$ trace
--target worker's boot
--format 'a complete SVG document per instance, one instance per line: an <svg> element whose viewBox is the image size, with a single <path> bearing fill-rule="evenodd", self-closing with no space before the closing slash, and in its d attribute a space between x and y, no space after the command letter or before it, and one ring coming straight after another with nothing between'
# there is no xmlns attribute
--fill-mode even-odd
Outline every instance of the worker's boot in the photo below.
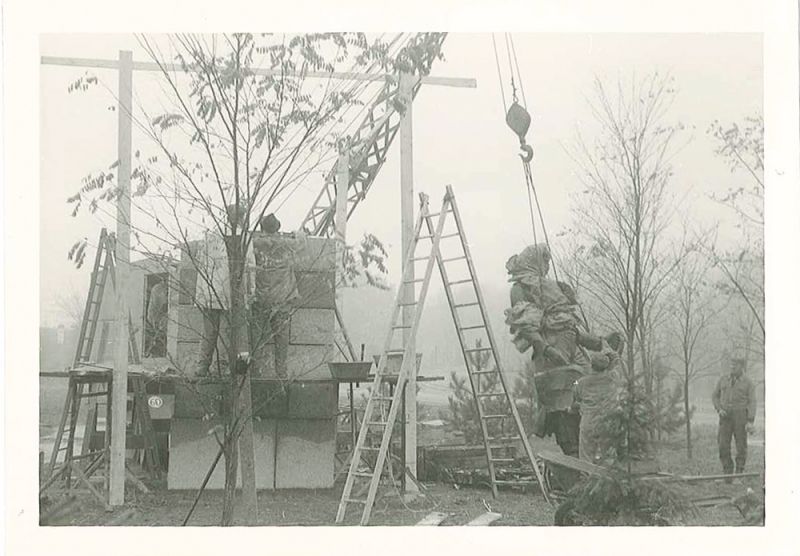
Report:
<svg viewBox="0 0 800 556"><path fill-rule="evenodd" d="M724 464L723 467L723 474L728 475L732 475L734 470L732 465L728 465ZM728 484L732 483L733 479L732 477L727 477L723 480Z"/></svg>

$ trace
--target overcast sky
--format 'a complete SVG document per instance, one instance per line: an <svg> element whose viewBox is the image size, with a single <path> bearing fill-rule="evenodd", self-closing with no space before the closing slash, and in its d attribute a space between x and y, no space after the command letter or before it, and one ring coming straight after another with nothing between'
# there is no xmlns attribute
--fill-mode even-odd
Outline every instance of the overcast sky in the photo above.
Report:
<svg viewBox="0 0 800 556"><path fill-rule="evenodd" d="M679 196L689 191L685 207L696 219L708 222L725 217L725 212L707 198L741 182L715 154L706 130L712 121L733 122L762 112L762 36L749 34L517 34L514 41L533 123L527 139L534 149L533 172L551 236L571 223L570 196L582 188L566 150L575 140L576 130L592 128L585 98L591 95L595 75L610 83L655 71L673 75L678 94L667 122L683 122L694 138L675 160L675 174L671 186ZM526 194L514 136L505 125L490 34L450 34L444 44L445 60L435 63L431 74L477 78L477 90L424 86L414 104L414 171L416 190L428 193L436 207L447 183L454 187L481 281L498 285L505 281L504 261L531 240ZM72 219L65 199L77 189L81 177L116 160L116 113L108 108L115 103L112 94L100 88L82 95L67 94L67 86L84 72L80 69L41 66L41 316L44 324L58 322L58 312L51 307L55 295L72 289L84 291L88 285L88 268L75 270L65 257L71 244L80 237L96 238L103 220L88 216ZM399 265L399 147L395 144L371 191L349 223L348 237L352 240L369 230L390 246L390 268L395 276ZM146 60L134 37L125 35L47 35L41 39L41 55L116 58L120 49L133 49L135 60ZM298 194L281 218L289 229L295 227L322 184L316 176ZM135 75L136 96L157 102L157 91L140 72ZM113 70L92 72L114 89L117 80Z"/></svg>

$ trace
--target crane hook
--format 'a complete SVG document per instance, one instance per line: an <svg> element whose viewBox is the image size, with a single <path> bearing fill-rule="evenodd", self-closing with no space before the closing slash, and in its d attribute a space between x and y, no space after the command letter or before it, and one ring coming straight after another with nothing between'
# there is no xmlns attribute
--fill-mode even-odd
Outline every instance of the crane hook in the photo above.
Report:
<svg viewBox="0 0 800 556"><path fill-rule="evenodd" d="M523 162L528 163L532 161L533 157L533 151L532 147L524 142L521 142L520 148L522 152L519 155Z"/></svg>

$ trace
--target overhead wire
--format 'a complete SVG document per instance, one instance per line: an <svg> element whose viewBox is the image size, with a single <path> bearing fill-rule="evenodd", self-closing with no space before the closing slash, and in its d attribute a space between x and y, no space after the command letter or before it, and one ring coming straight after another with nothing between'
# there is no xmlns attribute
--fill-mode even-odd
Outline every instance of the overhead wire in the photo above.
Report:
<svg viewBox="0 0 800 556"><path fill-rule="evenodd" d="M504 90L502 75L501 73L496 41L495 38L494 33L492 33L492 40L496 65L497 72L503 106L503 113L505 114L507 111L507 107Z"/></svg>

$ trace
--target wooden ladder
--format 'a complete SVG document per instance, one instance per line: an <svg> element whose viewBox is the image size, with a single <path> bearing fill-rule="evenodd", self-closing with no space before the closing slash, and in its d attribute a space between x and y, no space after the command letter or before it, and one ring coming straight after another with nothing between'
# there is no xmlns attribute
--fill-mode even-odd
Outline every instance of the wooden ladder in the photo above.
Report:
<svg viewBox="0 0 800 556"><path fill-rule="evenodd" d="M79 334L73 368L91 362L94 346L94 342L107 280L111 279L112 287L115 287L115 240L104 227L100 233L95 261L90 280L90 285ZM129 350L131 362L136 363L140 361L132 319L129 311Z"/></svg>
<svg viewBox="0 0 800 556"><path fill-rule="evenodd" d="M492 492L496 498L498 485L520 485L520 481L506 481L497 479L498 464L514 463L512 459L498 453L509 449L503 442L520 441L544 498L549 501L548 493L541 468L529 442L515 404L509 393L508 384L502 367L484 298L478 282L473 261L465 235L459 210L451 187L447 186L446 197L453 212L455 227L455 232L443 235L441 239L458 238L457 242L449 242L448 247L454 251L444 259L440 248L435 256L455 326L480 421L480 427L485 447ZM450 263L464 265L458 279L450 280L451 273L457 270ZM425 220L429 233L433 233L434 225L428 216Z"/></svg>
<svg viewBox="0 0 800 556"><path fill-rule="evenodd" d="M107 370L89 370L81 371L71 370L69 379L67 396L45 476L45 481L40 487L40 495L62 478L68 493L73 489L73 474L101 503L106 504L105 496L91 483L91 477L101 469L105 472L104 490L108 490L110 444L112 373ZM155 434L149 412L144 381L146 377L139 375L130 375L128 382L133 392L131 424L126 435L126 445L128 449L143 451L143 461L153 479L159 478L162 469ZM75 454L78 418L83 400L93 402L89 409L82 447L79 454ZM97 448L92 441L96 434L100 405L104 405L106 414L102 448ZM64 452L63 461L56 467L59 455Z"/></svg>
<svg viewBox="0 0 800 556"><path fill-rule="evenodd" d="M404 349L392 348L397 334L409 330L407 338L414 338L418 329L435 261L435 257L447 214L451 212L448 197L443 203L442 210L437 215L429 214L427 195L421 194L420 214L415 227L413 238L405 255L405 270L396 297L388 331L366 406L362 423L351 460L336 518L337 523L343 522L348 504L359 504L363 506L361 526L368 523L383 470L387 460L393 428L401 405L405 385L411 372L416 372L416 354L412 352L413 342L406 341ZM387 363L391 354L403 354L399 374L393 377L387 373ZM419 298L414 301L404 301L406 286L421 283ZM424 221L438 215L438 222L433 233L426 236L420 235ZM414 264L420 261L427 261L423 279L412 279ZM421 240L431 241L430 253L417 257L417 248ZM404 308L411 308L411 325L402 325L401 314ZM381 438L379 446L368 446L367 441L375 437ZM363 461L375 461L372 469L364 469ZM354 485L359 482L357 494L353 495ZM396 378L392 395L388 393ZM366 498L357 498L365 491ZM374 453L374 458L364 457Z"/></svg>
<svg viewBox="0 0 800 556"><path fill-rule="evenodd" d="M45 476L46 480L40 487L40 495L59 479L63 477L67 492L73 489L73 474L105 506L107 500L90 481L90 477L102 466L108 462L108 455L110 448L110 434L105 434L103 447L98 450L91 450L91 437L96 426L98 404L94 404L89 413L94 425L84 430L84 442L80 455L75 455L75 446L78 418L83 399L105 398L106 412L106 425L107 431L110 423L111 392L112 384L110 372L100 372L80 373L72 371L69 378L67 396ZM64 452L64 459L60 466L56 469L59 454Z"/></svg>
<svg viewBox="0 0 800 556"><path fill-rule="evenodd" d="M440 213L429 214L427 196L420 194L421 206L412 241L405 256L405 270L396 296L389 329L375 375L337 513L336 524L344 521L348 504L364 505L360 525L367 525L388 454L392 432L402 400L405 385L411 372L416 372L416 357L411 348L418 329L435 262L441 274L479 415L493 494L497 496L497 485L519 483L515 481L498 481L496 464L510 462L493 452L506 448L496 443L509 440L520 441L545 499L549 501L544 477L529 443L516 407L509 394L507 383L500 363L483 296L479 286L452 188L448 185ZM402 354L402 363L392 395L386 393L394 378L386 373L388 357L393 354ZM451 281L448 264L465 260L467 268L467 277ZM456 256L442 257L441 241L458 237ZM470 284L474 293L474 299L457 301L454 286ZM419 299L404 302L405 287L421 283ZM482 333L487 345L468 346L467 331ZM392 349L395 333L409 331L404 349ZM411 279L413 264L427 260L423 278ZM463 310L472 307L479 308L478 321L466 324ZM512 420L512 434L494 434L497 424ZM421 239L431 241L431 248L427 255L417 257L416 252ZM412 307L412 325L403 325L399 320L405 307ZM476 355L489 354L490 368L478 368ZM376 453L372 469L363 469L366 453ZM447 216L452 213L456 230L444 234ZM379 446L368 446L367 442L378 431L381 441ZM487 402L495 399L491 412L487 409ZM352 494L358 481L357 494ZM359 498L366 489L366 498ZM424 225L428 235L422 235Z"/></svg>

